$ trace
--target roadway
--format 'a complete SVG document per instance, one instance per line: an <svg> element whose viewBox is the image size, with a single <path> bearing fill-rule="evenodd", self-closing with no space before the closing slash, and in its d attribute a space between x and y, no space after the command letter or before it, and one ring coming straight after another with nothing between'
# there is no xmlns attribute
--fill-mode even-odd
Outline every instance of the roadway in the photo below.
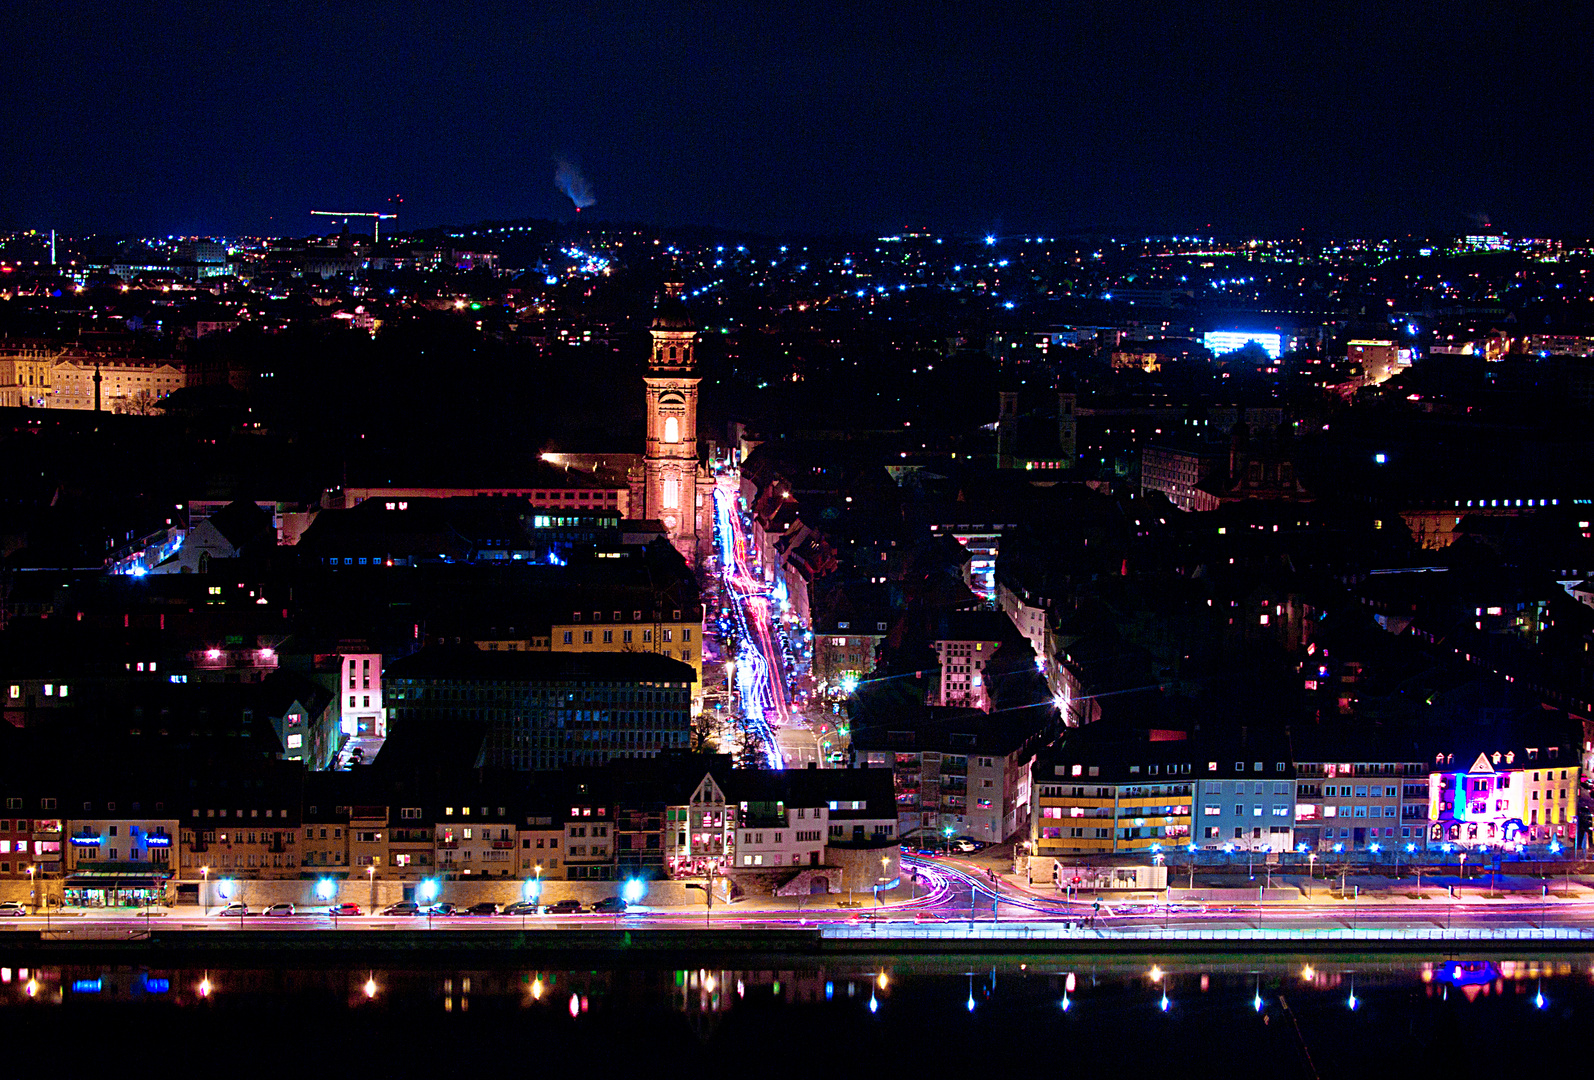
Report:
<svg viewBox="0 0 1594 1080"><path fill-rule="evenodd" d="M993 883L983 868L958 859L903 859L904 867L916 870L920 881L943 891L948 898L934 907L936 918L981 921L1001 920L1085 922L1100 929L1141 930L1164 928L1171 930L1364 928L1394 929L1578 928L1594 926L1594 900L1520 897L1490 897L1485 886L1467 887L1452 899L1446 891L1422 900L1356 899L1200 903L1110 899L1053 897L1015 887L1009 882Z"/></svg>
<svg viewBox="0 0 1594 1080"><path fill-rule="evenodd" d="M160 909L149 916L129 910L91 910L52 915L47 924L60 937L96 937L143 932L146 928L199 930L242 929L271 931L428 929L438 932L529 929L566 930L620 928L799 927L883 921L915 924L1016 922L1084 924L1105 931L1267 929L1443 929L1582 928L1594 926L1594 899L1488 898L1483 888L1465 890L1453 900L1444 892L1422 901L1380 899L1189 903L1136 899L1056 898L992 882L982 869L954 859L904 859L905 886L879 897L860 893L847 907L832 896L811 907L807 901L746 900L713 908L636 906L625 914L454 916L331 916L319 911L286 916L222 916L192 908ZM0 930L45 930L42 915L0 919Z"/></svg>
<svg viewBox="0 0 1594 1080"><path fill-rule="evenodd" d="M739 494L732 475L721 476L714 489L715 537L724 594L728 601L737 641L735 676L741 713L740 722L754 735L766 765L778 769L786 765L778 732L791 724L792 710L787 692L785 670L775 620L779 615L773 591L751 570L749 539L739 505Z"/></svg>

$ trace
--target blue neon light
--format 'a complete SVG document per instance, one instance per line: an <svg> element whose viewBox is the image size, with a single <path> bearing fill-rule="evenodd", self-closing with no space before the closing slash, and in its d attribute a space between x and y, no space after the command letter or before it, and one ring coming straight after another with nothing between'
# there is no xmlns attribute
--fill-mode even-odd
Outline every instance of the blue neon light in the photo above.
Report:
<svg viewBox="0 0 1594 1080"><path fill-rule="evenodd" d="M1239 350L1248 344L1254 343L1261 347L1270 358L1276 360L1281 355L1283 342L1281 334L1268 332L1226 331L1209 331L1204 334L1203 345L1215 355L1222 355Z"/></svg>
<svg viewBox="0 0 1594 1080"><path fill-rule="evenodd" d="M103 988L101 978L97 977L92 979L80 979L73 981L73 993L96 994L101 992Z"/></svg>
<svg viewBox="0 0 1594 1080"><path fill-rule="evenodd" d="M144 839L145 844L150 847L169 847L171 843L171 836L155 834L147 834Z"/></svg>
<svg viewBox="0 0 1594 1080"><path fill-rule="evenodd" d="M102 837L96 836L73 836L69 838L72 845L79 846L100 846L102 842Z"/></svg>

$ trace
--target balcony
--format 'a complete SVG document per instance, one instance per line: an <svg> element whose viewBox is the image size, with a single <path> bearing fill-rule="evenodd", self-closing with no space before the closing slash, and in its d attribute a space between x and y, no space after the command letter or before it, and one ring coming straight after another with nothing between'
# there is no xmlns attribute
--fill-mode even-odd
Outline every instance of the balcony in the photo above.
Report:
<svg viewBox="0 0 1594 1080"><path fill-rule="evenodd" d="M495 840L490 843L493 850L513 850L516 846L516 840Z"/></svg>
<svg viewBox="0 0 1594 1080"><path fill-rule="evenodd" d="M459 846L459 841L438 841L435 846L441 850L457 850Z"/></svg>

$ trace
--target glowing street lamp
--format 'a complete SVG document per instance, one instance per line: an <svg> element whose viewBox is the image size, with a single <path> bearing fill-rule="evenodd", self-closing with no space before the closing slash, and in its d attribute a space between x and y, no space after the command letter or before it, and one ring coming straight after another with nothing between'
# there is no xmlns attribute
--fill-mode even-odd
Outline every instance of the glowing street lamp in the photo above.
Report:
<svg viewBox="0 0 1594 1080"><path fill-rule="evenodd" d="M208 865L200 867L200 871L202 876L202 890L204 893L204 913L208 917L210 902L210 896L208 882L208 874L210 869Z"/></svg>

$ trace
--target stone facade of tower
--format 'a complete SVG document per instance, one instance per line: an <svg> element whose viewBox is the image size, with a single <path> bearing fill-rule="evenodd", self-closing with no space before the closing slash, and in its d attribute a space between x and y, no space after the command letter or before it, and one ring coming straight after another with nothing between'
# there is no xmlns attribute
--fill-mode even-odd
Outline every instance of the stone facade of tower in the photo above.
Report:
<svg viewBox="0 0 1594 1080"><path fill-rule="evenodd" d="M691 565L695 562L701 502L697 432L697 402L699 378L694 355L697 330L681 298L681 285L669 283L651 327L652 348L646 377L646 438L644 454L644 517L663 521L668 537Z"/></svg>

